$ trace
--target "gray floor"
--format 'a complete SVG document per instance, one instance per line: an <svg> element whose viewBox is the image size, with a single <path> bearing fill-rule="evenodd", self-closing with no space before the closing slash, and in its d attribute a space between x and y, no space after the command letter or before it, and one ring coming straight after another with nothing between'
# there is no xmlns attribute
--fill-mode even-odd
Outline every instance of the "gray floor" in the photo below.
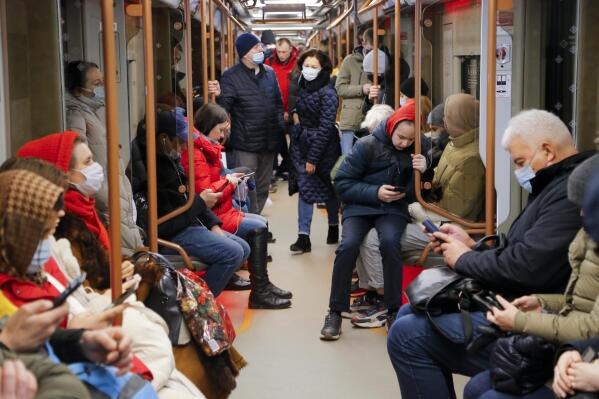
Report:
<svg viewBox="0 0 599 399"><path fill-rule="evenodd" d="M336 342L324 342L319 339L319 333L327 307L331 273L334 256L335 246L326 245L326 216L321 210L315 212L312 228L312 253L293 256L289 251L289 245L295 241L297 232L297 196L288 197L286 185L279 183L279 191L272 195L273 205L263 212L268 218L277 242L268 248L274 259L270 268L271 280L283 288L292 290L294 294L293 307L287 310L271 311L253 311L245 313L245 320L236 340L236 346L249 362L249 366L243 370L238 380L238 387L232 394L231 399L248 398L400 398L400 393L396 378L386 353L385 329L363 330L352 328L348 320L344 320L342 338ZM464 379L459 377L456 381L460 394Z"/></svg>

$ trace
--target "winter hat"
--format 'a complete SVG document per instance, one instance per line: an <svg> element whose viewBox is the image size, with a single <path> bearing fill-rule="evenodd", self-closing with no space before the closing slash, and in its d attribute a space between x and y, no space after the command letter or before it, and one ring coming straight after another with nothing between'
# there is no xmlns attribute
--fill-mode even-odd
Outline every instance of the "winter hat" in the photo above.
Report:
<svg viewBox="0 0 599 399"><path fill-rule="evenodd" d="M71 131L66 131L61 133L50 134L39 139L31 141L25 144L17 151L16 156L24 158L38 158L51 163L64 172L68 172L70 162L72 158L73 148L75 139L80 136L76 133Z"/></svg>
<svg viewBox="0 0 599 399"><path fill-rule="evenodd" d="M415 101L409 100L406 104L394 112L387 120L385 130L388 136L391 137L396 127L400 122L405 121L415 121Z"/></svg>
<svg viewBox="0 0 599 399"><path fill-rule="evenodd" d="M385 74L387 67L387 56L383 51L379 50L377 52L378 63L377 67L378 71L378 75L381 75ZM364 72L369 73L374 73L374 51L370 51L364 58L363 63L363 68Z"/></svg>
<svg viewBox="0 0 599 399"><path fill-rule="evenodd" d="M599 243L599 167L595 164L594 172L589 176L590 183L586 191L582 205L583 213L583 222L585 231L586 231L595 243ZM594 156L595 159L598 156Z"/></svg>
<svg viewBox="0 0 599 399"><path fill-rule="evenodd" d="M0 174L0 186L4 188L0 193L0 244L0 268L1 272L17 278L24 278L38 246L47 231L47 225L53 210L63 192L62 188L32 172L21 170L11 170ZM32 279L28 275L27 280Z"/></svg>
<svg viewBox="0 0 599 399"><path fill-rule="evenodd" d="M581 207L590 181L589 177L593 175L593 173L599 166L599 154L596 154L583 162L573 170L568 179L568 199L573 203L579 207Z"/></svg>
<svg viewBox="0 0 599 399"><path fill-rule="evenodd" d="M277 44L276 43L276 39L274 33L270 30L264 30L261 36L261 42L265 45Z"/></svg>
<svg viewBox="0 0 599 399"><path fill-rule="evenodd" d="M241 58L247 54L256 44L260 43L260 39L256 35L249 33L242 33L236 40L235 44L236 48L239 58Z"/></svg>
<svg viewBox="0 0 599 399"><path fill-rule="evenodd" d="M411 77L402 82L400 88L400 92L409 98L415 98L415 81L414 77ZM421 79L421 96L428 96L429 88L425 81Z"/></svg>
<svg viewBox="0 0 599 399"><path fill-rule="evenodd" d="M444 103L441 103L434 107L432 111L430 112L428 117L427 124L442 127L444 126Z"/></svg>

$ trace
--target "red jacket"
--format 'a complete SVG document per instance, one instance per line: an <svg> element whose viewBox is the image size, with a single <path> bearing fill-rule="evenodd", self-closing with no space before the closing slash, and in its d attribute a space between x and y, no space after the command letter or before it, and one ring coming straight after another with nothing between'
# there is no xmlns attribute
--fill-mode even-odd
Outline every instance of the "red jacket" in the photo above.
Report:
<svg viewBox="0 0 599 399"><path fill-rule="evenodd" d="M61 293L47 280L41 287L32 282L24 281L6 274L0 274L0 290L4 298L6 299L17 308L27 303L43 299L52 301ZM67 286L67 280L54 259L50 258L44 266L44 270L55 278L63 285ZM61 323L59 327L66 328L67 322L67 317ZM8 313L6 308L1 310L3 314Z"/></svg>
<svg viewBox="0 0 599 399"><path fill-rule="evenodd" d="M194 160L195 182L195 190L197 194L209 188L215 191L227 181L225 177L220 175L221 169L221 158L222 146L208 140L205 136L200 134L194 141ZM222 195L212 210L223 223L222 228L226 231L234 234L245 214L233 207L232 198L236 186L227 183L222 191ZM189 174L189 165L187 148L183 148L181 162L185 170L186 174Z"/></svg>
<svg viewBox="0 0 599 399"><path fill-rule="evenodd" d="M284 64L279 60L276 53L276 48L273 52L272 56L266 60L266 64L272 67L274 70L279 84L283 102L283 108L285 112L289 112L288 107L288 96L290 77L291 73L295 67L299 56L299 49L292 47L290 58Z"/></svg>

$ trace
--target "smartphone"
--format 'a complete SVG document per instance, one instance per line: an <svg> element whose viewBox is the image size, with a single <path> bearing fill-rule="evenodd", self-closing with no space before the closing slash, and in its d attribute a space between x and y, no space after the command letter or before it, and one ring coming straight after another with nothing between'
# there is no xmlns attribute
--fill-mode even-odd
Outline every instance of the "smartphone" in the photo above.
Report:
<svg viewBox="0 0 599 399"><path fill-rule="evenodd" d="M53 308L61 306L71 294L73 294L83 283L86 279L86 273L84 272L79 275L79 276L72 280L61 294L53 300Z"/></svg>
<svg viewBox="0 0 599 399"><path fill-rule="evenodd" d="M229 181L228 180L224 180L222 183L214 188L214 192L222 192L229 183Z"/></svg>
<svg viewBox="0 0 599 399"><path fill-rule="evenodd" d="M428 233L432 234L436 232L440 231L438 227L429 219L425 219L422 223Z"/></svg>
<svg viewBox="0 0 599 399"><path fill-rule="evenodd" d="M597 354L593 348L591 347L587 347L582 355L582 358L583 362L590 363L596 359L597 355Z"/></svg>
<svg viewBox="0 0 599 399"><path fill-rule="evenodd" d="M392 190L392 191L396 192L405 193L407 189L407 187L403 186L394 186Z"/></svg>
<svg viewBox="0 0 599 399"><path fill-rule="evenodd" d="M255 172L251 172L247 174L244 174L244 175L239 178L241 179L245 179L254 175L255 175Z"/></svg>
<svg viewBox="0 0 599 399"><path fill-rule="evenodd" d="M128 281L135 280L138 282L125 291L117 298L105 309L103 310L108 310L124 303L124 301L136 292L139 287L139 283L141 282L141 276L138 274L133 275Z"/></svg>

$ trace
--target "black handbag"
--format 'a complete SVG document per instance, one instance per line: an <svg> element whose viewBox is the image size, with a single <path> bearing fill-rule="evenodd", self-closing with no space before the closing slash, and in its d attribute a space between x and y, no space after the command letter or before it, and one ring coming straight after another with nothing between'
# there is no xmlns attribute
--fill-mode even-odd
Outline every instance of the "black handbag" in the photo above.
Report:
<svg viewBox="0 0 599 399"><path fill-rule="evenodd" d="M524 395L537 389L550 380L553 374L553 361L556 350L556 345L541 337L518 334L514 334L497 340L490 359L490 374L493 387L498 391L518 395Z"/></svg>
<svg viewBox="0 0 599 399"><path fill-rule="evenodd" d="M169 338L172 344L176 346L188 344L191 340L191 336L188 330L182 313L180 309L179 302L181 300L183 287L180 275L165 257L159 254L147 251L140 251L133 255L131 262L138 267L144 264L152 263L163 271L163 276L152 286L148 295L144 302L147 308L151 309L161 316L168 326L169 332Z"/></svg>
<svg viewBox="0 0 599 399"><path fill-rule="evenodd" d="M473 335L473 330L470 312L488 310L484 302L492 302L494 297L493 293L483 288L476 280L460 275L447 266L440 266L426 269L406 288L405 293L410 305L415 312L424 314L436 330L452 342L457 342L436 325L434 317L448 313L461 313L466 342L471 342Z"/></svg>

